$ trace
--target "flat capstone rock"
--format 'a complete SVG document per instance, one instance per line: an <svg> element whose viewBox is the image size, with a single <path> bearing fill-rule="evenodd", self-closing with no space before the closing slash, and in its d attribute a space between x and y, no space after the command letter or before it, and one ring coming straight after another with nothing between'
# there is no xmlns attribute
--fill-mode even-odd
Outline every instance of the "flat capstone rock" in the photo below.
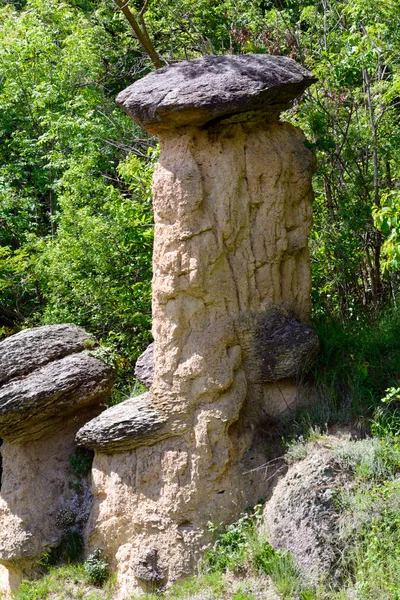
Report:
<svg viewBox="0 0 400 600"><path fill-rule="evenodd" d="M75 440L78 446L83 446L101 453L111 454L129 451L140 446L152 444L170 435L167 430L163 437L162 430L166 420L152 408L149 401L151 397L149 393L144 394L127 400L109 408L87 423L77 432Z"/></svg>
<svg viewBox="0 0 400 600"><path fill-rule="evenodd" d="M252 112L264 114L276 114L290 107L293 100L304 92L306 88L318 80L303 67L288 57L257 54L234 56L230 55L218 56L207 56L190 61L183 61L160 69L135 82L117 96L116 102L128 115L144 129L154 135L173 128L190 125L201 126L230 116Z"/></svg>
<svg viewBox="0 0 400 600"><path fill-rule="evenodd" d="M53 430L62 429L62 421L67 416L85 412L90 407L97 405L104 404L110 394L114 379L113 371L103 362L84 352L73 354L51 362L20 378L16 378L0 387L0 437L13 442L21 442L39 438Z"/></svg>
<svg viewBox="0 0 400 600"><path fill-rule="evenodd" d="M0 342L0 385L14 378L28 374L54 360L73 353L83 351L85 347L93 345L94 341L88 333L78 326L71 324L60 324L27 329L9 337Z"/></svg>

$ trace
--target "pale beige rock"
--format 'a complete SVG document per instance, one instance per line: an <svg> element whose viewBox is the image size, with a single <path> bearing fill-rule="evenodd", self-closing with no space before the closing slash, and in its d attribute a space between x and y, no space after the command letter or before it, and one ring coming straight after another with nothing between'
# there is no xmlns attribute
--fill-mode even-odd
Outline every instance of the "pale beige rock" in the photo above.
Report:
<svg viewBox="0 0 400 600"><path fill-rule="evenodd" d="M311 177L315 159L305 146L303 133L287 123L263 122L239 123L207 129L182 128L161 138L161 154L153 179L155 230L153 293L154 379L150 392L152 410L169 421L171 439L158 440L152 435L151 444L117 455L96 454L93 471L94 508L85 534L89 550L100 546L118 573L117 599L123 599L140 590L151 591L170 583L193 569L204 545L209 541L206 522L228 522L265 493L267 483L250 469L265 462L266 456L252 444L265 416L278 416L294 402L298 393L295 379L259 384L252 379L257 352L257 328L262 317L275 306L291 311L304 321L309 321L311 280L307 241L311 225Z"/></svg>
<svg viewBox="0 0 400 600"><path fill-rule="evenodd" d="M10 570L11 586L20 578L30 576L35 573L35 564L45 551L57 546L65 533L61 517L64 511L68 511L73 519L74 524L84 524L87 518L91 499L89 488L81 480L79 487L71 471L68 456L74 452L74 436L76 431L93 414L74 416L64 420L62 431L47 437L21 444L4 441L1 449L3 468L0 501L0 564ZM0 579L0 586L7 588L3 575Z"/></svg>
<svg viewBox="0 0 400 600"><path fill-rule="evenodd" d="M10 594L22 577L32 576L37 573L37 563L45 552L59 545L67 529L81 534L90 511L91 495L87 478L75 476L71 471L69 457L75 450L74 438L78 429L104 409L104 402L110 393L114 378L112 371L101 361L81 351L91 339L85 331L73 325L67 324L26 330L1 342L2 383L0 387L0 435L3 440L1 448L2 466L0 500L0 587L3 594ZM18 355L21 360L15 365Z"/></svg>

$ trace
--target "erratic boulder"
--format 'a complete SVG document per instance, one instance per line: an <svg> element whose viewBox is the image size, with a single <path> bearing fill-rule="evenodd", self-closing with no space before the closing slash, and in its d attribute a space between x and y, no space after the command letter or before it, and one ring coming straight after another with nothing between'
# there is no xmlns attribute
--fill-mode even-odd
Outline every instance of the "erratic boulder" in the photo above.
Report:
<svg viewBox="0 0 400 600"><path fill-rule="evenodd" d="M184 61L158 70L133 84L119 94L116 101L121 108L147 131L154 134L170 128L188 125L201 126L216 119L256 111L262 111L270 115L286 109L295 98L303 93L305 89L318 79L291 58L266 55L248 55L232 56L208 56L190 61Z"/></svg>
<svg viewBox="0 0 400 600"><path fill-rule="evenodd" d="M269 310L264 314L258 315L255 320L253 328L254 333L251 342L249 351L245 361L245 367L249 380L253 383L268 383L292 377L297 378L307 372L313 364L319 350L319 340L315 330L298 320L294 314L281 307Z"/></svg>
<svg viewBox="0 0 400 600"><path fill-rule="evenodd" d="M323 577L336 568L336 564L343 550L343 542L341 528L340 512L335 501L339 488L349 488L354 482L350 471L341 468L337 456L337 447L346 442L334 438L328 439L322 444L316 443L305 458L292 464L285 475L276 486L270 499L265 505L262 528L269 542L275 549L287 549L293 554L296 564L309 582L316 583Z"/></svg>

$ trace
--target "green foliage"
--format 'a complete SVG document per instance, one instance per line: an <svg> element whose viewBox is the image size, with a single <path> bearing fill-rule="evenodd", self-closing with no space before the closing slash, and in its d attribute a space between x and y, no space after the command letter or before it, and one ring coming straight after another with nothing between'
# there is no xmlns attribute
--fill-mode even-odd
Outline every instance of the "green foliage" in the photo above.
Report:
<svg viewBox="0 0 400 600"><path fill-rule="evenodd" d="M99 339L104 338L124 360L133 361L149 338L152 223L150 185L153 157L148 151L148 142L137 137L137 129L113 102L116 92L130 80L136 54L132 50L132 39L126 35L121 19L114 17L104 5L72 6L66 3L31 0L18 10L9 5L0 9L0 213L0 325L9 330L28 325L65 321L77 323L88 329ZM131 137L136 139L135 147L136 154L127 159Z"/></svg>
<svg viewBox="0 0 400 600"><path fill-rule="evenodd" d="M107 562L102 558L102 552L98 547L86 560L83 565L85 574L89 582L96 586L100 586L104 583L107 578L109 573L108 566Z"/></svg>
<svg viewBox="0 0 400 600"><path fill-rule="evenodd" d="M334 403L343 415L344 420L351 418L355 420L366 419L378 407L388 385L395 386L399 381L400 350L398 342L400 334L400 317L397 311L387 312L376 315L373 320L361 319L344 325L329 318L317 320L314 324L321 340L321 352L313 371L320 396ZM329 419L319 425L330 424L333 420ZM366 426L365 422L360 424Z"/></svg>
<svg viewBox="0 0 400 600"><path fill-rule="evenodd" d="M58 546L44 553L39 563L39 567L46 572L51 567L63 564L75 564L82 560L84 547L83 537L77 532L69 529L62 538Z"/></svg>
<svg viewBox="0 0 400 600"><path fill-rule="evenodd" d="M70 465L71 470L73 474L77 477L87 477L90 473L93 461L94 452L88 449L79 447L75 449L74 453L70 454L68 458Z"/></svg>
<svg viewBox="0 0 400 600"><path fill-rule="evenodd" d="M72 598L75 600L83 599L90 600L107 600L111 599L112 593L112 588L99 591L89 585L84 571L83 565L70 564L59 567L50 568L49 572L40 579L33 581L23 581L14 595L15 600L51 600L65 598Z"/></svg>
<svg viewBox="0 0 400 600"><path fill-rule="evenodd" d="M288 598L297 593L308 593L307 587L301 583L298 571L289 552L273 549L271 545L260 537L258 526L262 518L263 502L253 508L248 510L234 523L223 527L212 547L207 550L204 557L204 568L208 572L221 574L229 571L236 572L252 573L270 576L276 589L284 598ZM221 528L209 523L210 531L215 534Z"/></svg>

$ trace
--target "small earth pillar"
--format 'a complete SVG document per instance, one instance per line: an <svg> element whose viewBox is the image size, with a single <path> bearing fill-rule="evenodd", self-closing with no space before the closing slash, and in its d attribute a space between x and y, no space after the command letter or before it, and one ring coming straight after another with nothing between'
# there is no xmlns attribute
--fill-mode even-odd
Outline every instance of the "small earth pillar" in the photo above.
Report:
<svg viewBox="0 0 400 600"><path fill-rule="evenodd" d="M0 342L0 427L2 468L0 486L0 598L8 597L22 579L37 574L39 561L44 553L56 548L68 534L81 534L89 514L92 497L88 481L72 472L69 458L76 450L74 440L77 430L105 408L104 404L110 394L114 379L112 370L100 360L86 353L84 349L93 347L94 341L84 330L71 324L42 327L24 330Z"/></svg>
<svg viewBox="0 0 400 600"><path fill-rule="evenodd" d="M306 70L289 58L263 55L211 56L175 64L152 73L120 93L116 103L147 131L160 137L161 153L153 178L155 237L153 261L153 305L154 377L150 392L139 400L107 410L78 432L77 441L96 450L93 475L95 503L88 529L88 546L100 546L116 558L120 599L139 589L150 590L167 584L193 569L207 538L207 521L230 521L265 491L265 484L244 466L258 428L264 427L265 417L277 417L295 401L300 376L309 367L318 349L318 338L309 327L311 278L307 243L312 221L311 178L315 161L300 130L279 120L279 114L316 79ZM117 420L132 424L118 429Z"/></svg>

